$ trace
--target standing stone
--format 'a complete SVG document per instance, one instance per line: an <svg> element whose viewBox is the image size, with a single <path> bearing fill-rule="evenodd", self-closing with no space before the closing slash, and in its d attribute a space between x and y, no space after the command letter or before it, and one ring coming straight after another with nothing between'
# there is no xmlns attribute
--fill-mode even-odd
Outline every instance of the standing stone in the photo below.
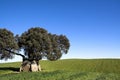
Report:
<svg viewBox="0 0 120 80"><path fill-rule="evenodd" d="M38 67L36 61L34 59L31 64L31 71L34 72L38 71Z"/></svg>
<svg viewBox="0 0 120 80"><path fill-rule="evenodd" d="M39 63L38 67L38 71L41 71L41 67Z"/></svg>
<svg viewBox="0 0 120 80"><path fill-rule="evenodd" d="M23 67L23 72L29 72L30 70L30 64L27 64L27 65Z"/></svg>
<svg viewBox="0 0 120 80"><path fill-rule="evenodd" d="M27 60L23 62L22 63L20 68L20 72L23 71L21 72L26 72L30 71L30 66L31 62Z"/></svg>

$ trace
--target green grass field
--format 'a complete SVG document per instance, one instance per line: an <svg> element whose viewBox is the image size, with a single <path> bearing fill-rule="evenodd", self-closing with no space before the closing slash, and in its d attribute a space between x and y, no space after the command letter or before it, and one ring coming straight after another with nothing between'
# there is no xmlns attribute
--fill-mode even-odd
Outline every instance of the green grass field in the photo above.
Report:
<svg viewBox="0 0 120 80"><path fill-rule="evenodd" d="M21 63L20 62L10 63L1 63L0 66L0 80L120 80L120 59L65 59L67 60L50 61L46 61L44 60L40 61L41 67L42 67L42 71L40 72L24 72L18 73L15 71L18 71Z"/></svg>

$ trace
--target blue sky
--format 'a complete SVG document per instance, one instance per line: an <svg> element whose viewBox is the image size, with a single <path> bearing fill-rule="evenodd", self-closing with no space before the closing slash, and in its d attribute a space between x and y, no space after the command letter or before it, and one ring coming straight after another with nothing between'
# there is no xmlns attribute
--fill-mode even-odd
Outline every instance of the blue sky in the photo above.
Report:
<svg viewBox="0 0 120 80"><path fill-rule="evenodd" d="M6 28L11 31L15 34L20 34L28 29L32 27L36 27L37 26L42 27L48 30L49 32L57 34L63 34L67 36L69 38L71 45L68 55L63 55L62 59L63 58L120 58L120 1L118 0L0 0L0 28ZM11 61L15 61L19 59L21 58L16 58Z"/></svg>

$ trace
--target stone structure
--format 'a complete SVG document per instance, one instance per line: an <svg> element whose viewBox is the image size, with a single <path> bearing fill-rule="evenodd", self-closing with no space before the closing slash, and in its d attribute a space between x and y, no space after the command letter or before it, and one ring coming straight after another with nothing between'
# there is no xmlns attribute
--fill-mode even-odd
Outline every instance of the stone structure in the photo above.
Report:
<svg viewBox="0 0 120 80"><path fill-rule="evenodd" d="M31 71L34 72L38 71L38 67L36 61L34 59L31 63Z"/></svg>
<svg viewBox="0 0 120 80"><path fill-rule="evenodd" d="M37 64L35 60L31 61L26 60L24 61L23 61L20 68L20 72L30 72L28 71L34 72L41 71L41 68L39 64Z"/></svg>

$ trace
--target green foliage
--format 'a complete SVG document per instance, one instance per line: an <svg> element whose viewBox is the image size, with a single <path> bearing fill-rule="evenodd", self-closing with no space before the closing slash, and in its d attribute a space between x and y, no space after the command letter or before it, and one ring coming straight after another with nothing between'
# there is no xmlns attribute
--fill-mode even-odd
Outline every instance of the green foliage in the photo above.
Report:
<svg viewBox="0 0 120 80"><path fill-rule="evenodd" d="M23 57L23 60L27 59L28 60L34 60L38 61L42 59L43 58L47 58L49 60L56 60L60 58L61 58L62 54L67 53L69 49L70 45L69 41L65 35L59 35L48 33L47 30L44 29L39 27L34 27L36 28L31 28L26 31L19 36L20 35L17 35L14 37L13 33L9 31L6 29L0 29L0 59L6 59L11 58L11 59L13 58L13 54L19 55L19 56ZM24 55L17 53L16 51L22 50L23 49L24 51Z"/></svg>
<svg viewBox="0 0 120 80"><path fill-rule="evenodd" d="M42 28L36 27L37 28L32 28L25 32L19 37L18 38L18 44L21 49L24 49L25 55L30 59L34 59L39 60L46 57L49 60L55 60L59 59L62 55L63 54L68 52L70 45L69 41L66 36L60 35L61 36L54 34L48 33L47 30L46 30Z"/></svg>
<svg viewBox="0 0 120 80"><path fill-rule="evenodd" d="M62 55L64 52L66 54L68 52L70 45L69 41L66 36L62 35L50 34L49 33L49 37L51 41L51 50L47 56L47 59L50 60L55 60L59 59Z"/></svg>
<svg viewBox="0 0 120 80"><path fill-rule="evenodd" d="M48 50L50 50L49 46L50 48L50 40L48 35L46 34L48 34L46 30L42 28L36 27L38 28L32 28L25 32L21 35L18 41L20 41L18 43L21 49L24 49L25 55L29 58L35 59L33 58L37 59L41 59L43 55L43 53L44 53Z"/></svg>
<svg viewBox="0 0 120 80"><path fill-rule="evenodd" d="M13 33L5 29L0 29L0 59L4 59L7 60L8 58L11 59L13 58L13 53L9 52L9 51L13 51L13 52L17 50L18 48L18 46L15 40ZM7 51L5 50L10 50L8 51Z"/></svg>
<svg viewBox="0 0 120 80"><path fill-rule="evenodd" d="M29 72L23 73L25 72L19 73L18 73L11 71L14 69L9 70L10 69L4 70L6 71L1 70L1 68L10 66L11 68L15 67L15 69L20 67L20 63L10 63L0 64L0 80L120 80L120 59L100 59L102 60L97 59L93 60L95 59L70 59L68 60L61 60L55 61L53 62L44 60L40 61L42 69L42 72Z"/></svg>

